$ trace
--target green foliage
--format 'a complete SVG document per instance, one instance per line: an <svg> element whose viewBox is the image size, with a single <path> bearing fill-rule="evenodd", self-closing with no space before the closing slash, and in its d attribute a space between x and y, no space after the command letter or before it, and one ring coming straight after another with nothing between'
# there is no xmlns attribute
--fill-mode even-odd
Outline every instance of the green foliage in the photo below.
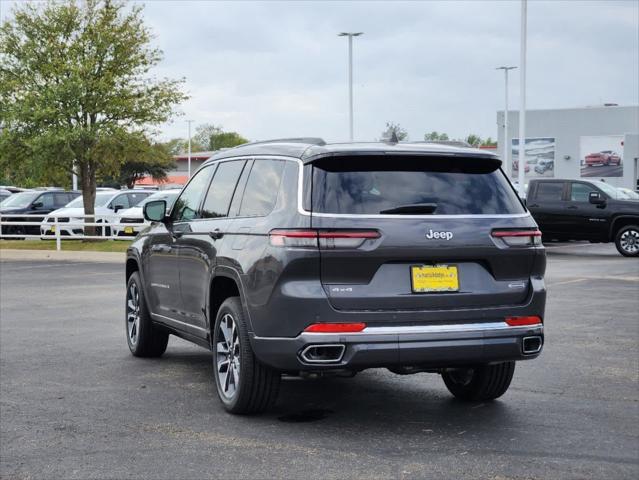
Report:
<svg viewBox="0 0 639 480"><path fill-rule="evenodd" d="M382 133L381 137L383 140L387 140L391 139L394 133L399 141L404 140L408 138L408 132L404 129L398 124L391 122L386 122L386 129Z"/></svg>
<svg viewBox="0 0 639 480"><path fill-rule="evenodd" d="M210 150L218 150L224 148L231 148L248 142L248 140L236 132L225 132L220 130L220 131L213 134L210 138Z"/></svg>
<svg viewBox="0 0 639 480"><path fill-rule="evenodd" d="M446 133L439 133L436 131L432 131L432 132L424 134L424 140L427 141L462 141L467 143L474 147L485 146L496 146L497 142L490 137L483 139L479 136L474 134L470 134L463 139L459 140L450 139Z"/></svg>
<svg viewBox="0 0 639 480"><path fill-rule="evenodd" d="M222 127L211 124L206 123L197 126L196 129L195 134L192 139L192 151L209 151L214 149L211 146L211 138L222 131ZM193 148L194 143L202 147L197 150Z"/></svg>
<svg viewBox="0 0 639 480"><path fill-rule="evenodd" d="M477 135L474 134L470 134L463 140L472 146L478 147L481 143L481 138Z"/></svg>
<svg viewBox="0 0 639 480"><path fill-rule="evenodd" d="M151 75L151 69L161 61L161 51L150 46L151 33L143 23L140 6L129 7L123 0L69 0L65 2L27 3L15 7L12 20L4 22L0 28L0 121L3 127L0 137L0 168L24 172L28 177L38 172L69 178L73 169L79 174L87 213L92 213L97 179L117 172L126 158L118 155L133 135L139 139L148 135L150 127L166 121L174 112L174 107L187 97L180 91L182 80L157 79Z"/></svg>
<svg viewBox="0 0 639 480"><path fill-rule="evenodd" d="M185 154L188 152L188 139L180 138L174 138L164 144L167 149L171 155L175 156ZM203 151L208 150L208 148L192 139L191 146L192 152Z"/></svg>
<svg viewBox="0 0 639 480"><path fill-rule="evenodd" d="M432 131L432 132L424 134L424 140L427 141L447 141L449 140L449 136L445 133L439 133L436 131Z"/></svg>

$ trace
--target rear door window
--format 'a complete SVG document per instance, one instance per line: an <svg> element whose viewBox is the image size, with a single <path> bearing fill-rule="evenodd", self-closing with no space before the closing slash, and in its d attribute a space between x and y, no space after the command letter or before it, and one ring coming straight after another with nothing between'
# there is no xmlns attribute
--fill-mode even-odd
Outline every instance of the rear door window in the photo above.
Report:
<svg viewBox="0 0 639 480"><path fill-rule="evenodd" d="M239 216L267 216L273 209L277 200L279 190L283 172L284 162L279 160L256 160L250 173L245 189L240 209Z"/></svg>
<svg viewBox="0 0 639 480"><path fill-rule="evenodd" d="M220 163L208 190L202 210L202 218L214 218L227 217L231 201L240 176L245 163L245 161L230 161Z"/></svg>
<svg viewBox="0 0 639 480"><path fill-rule="evenodd" d="M564 184L563 182L538 182L536 192L535 199L539 201L561 201L563 196Z"/></svg>
<svg viewBox="0 0 639 480"><path fill-rule="evenodd" d="M497 161L479 158L399 157L365 157L328 158L314 163L312 187L312 212L337 214L361 214L368 215L383 214L484 215L525 213L524 209L516 194L501 170Z"/></svg>

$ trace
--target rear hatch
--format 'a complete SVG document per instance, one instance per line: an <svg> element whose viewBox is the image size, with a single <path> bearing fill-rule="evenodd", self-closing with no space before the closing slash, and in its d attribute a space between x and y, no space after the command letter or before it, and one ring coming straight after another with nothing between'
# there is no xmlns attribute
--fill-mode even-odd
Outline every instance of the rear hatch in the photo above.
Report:
<svg viewBox="0 0 639 480"><path fill-rule="evenodd" d="M332 306L339 310L422 310L455 309L524 304L529 295L531 273L543 262L537 255L539 240L535 223L527 213L499 167L500 163L496 158L389 156L370 156L331 157L314 161L311 168L312 190L310 197L312 227L320 232L321 281Z"/></svg>

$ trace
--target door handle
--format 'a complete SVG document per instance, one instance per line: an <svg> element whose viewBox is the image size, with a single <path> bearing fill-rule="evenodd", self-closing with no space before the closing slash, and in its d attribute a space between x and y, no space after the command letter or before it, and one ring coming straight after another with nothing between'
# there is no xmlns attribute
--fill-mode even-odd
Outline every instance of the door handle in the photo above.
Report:
<svg viewBox="0 0 639 480"><path fill-rule="evenodd" d="M537 204L531 204L527 206L534 208L538 208L540 206Z"/></svg>
<svg viewBox="0 0 639 480"><path fill-rule="evenodd" d="M150 249L154 252L162 252L167 253L171 251L173 249L169 246L163 245L153 245Z"/></svg>
<svg viewBox="0 0 639 480"><path fill-rule="evenodd" d="M216 229L209 233L209 234L211 238L215 240L220 239L224 236L224 234L220 229Z"/></svg>
<svg viewBox="0 0 639 480"><path fill-rule="evenodd" d="M573 210L578 209L578 207L573 205L572 205L565 208Z"/></svg>

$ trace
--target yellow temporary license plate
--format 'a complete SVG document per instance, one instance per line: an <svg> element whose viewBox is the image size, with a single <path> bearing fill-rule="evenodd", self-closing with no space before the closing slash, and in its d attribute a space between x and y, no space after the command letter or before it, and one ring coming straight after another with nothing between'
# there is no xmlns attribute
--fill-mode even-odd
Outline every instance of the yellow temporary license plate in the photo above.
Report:
<svg viewBox="0 0 639 480"><path fill-rule="evenodd" d="M129 234L135 233L134 232L133 227L125 227L124 229L124 233Z"/></svg>
<svg viewBox="0 0 639 480"><path fill-rule="evenodd" d="M433 292L454 292L459 290L459 283L457 266L451 265L425 265L423 266L411 266L411 281L412 291L416 293Z"/></svg>
<svg viewBox="0 0 639 480"><path fill-rule="evenodd" d="M53 233L57 232L56 231L56 226L51 226L50 231Z"/></svg>

